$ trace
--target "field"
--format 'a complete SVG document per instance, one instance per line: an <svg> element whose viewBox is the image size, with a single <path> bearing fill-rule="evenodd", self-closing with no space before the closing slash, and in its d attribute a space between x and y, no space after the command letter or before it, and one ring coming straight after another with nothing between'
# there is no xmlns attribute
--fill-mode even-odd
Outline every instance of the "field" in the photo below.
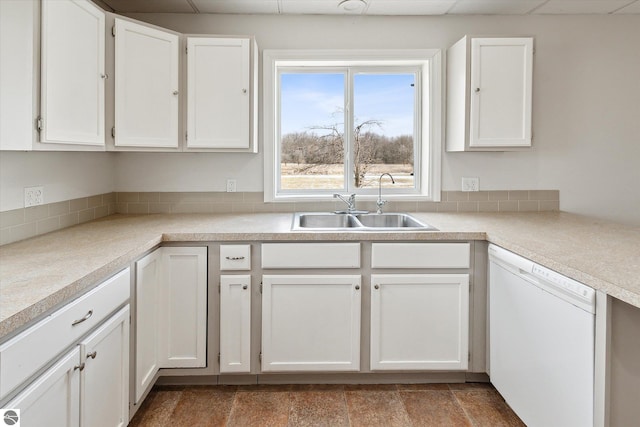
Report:
<svg viewBox="0 0 640 427"><path fill-rule="evenodd" d="M282 189L331 189L342 188L344 179L342 164L327 165L284 163L281 166L282 174L281 181ZM389 173L393 176L396 183L393 187L406 188L412 188L414 185L413 166L402 164L372 164L367 171L365 176L363 188L377 188L380 174L385 173ZM388 177L383 178L383 186L388 187L392 185Z"/></svg>

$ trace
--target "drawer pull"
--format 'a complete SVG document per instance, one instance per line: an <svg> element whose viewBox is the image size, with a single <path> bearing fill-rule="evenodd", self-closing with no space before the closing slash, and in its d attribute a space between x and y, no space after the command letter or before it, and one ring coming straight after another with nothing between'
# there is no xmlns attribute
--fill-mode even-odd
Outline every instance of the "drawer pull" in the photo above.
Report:
<svg viewBox="0 0 640 427"><path fill-rule="evenodd" d="M77 370L83 371L85 367L85 363L83 362L78 365L74 367L74 371Z"/></svg>
<svg viewBox="0 0 640 427"><path fill-rule="evenodd" d="M359 290L360 288L359 284L358 286L357 284L355 287L355 290Z"/></svg>
<svg viewBox="0 0 640 427"><path fill-rule="evenodd" d="M226 256L225 258L228 260L234 261L237 260L243 260L246 258L243 256Z"/></svg>
<svg viewBox="0 0 640 427"><path fill-rule="evenodd" d="M248 289L248 285L243 285L242 288L244 290Z"/></svg>
<svg viewBox="0 0 640 427"><path fill-rule="evenodd" d="M87 358L90 358L95 359L97 355L97 351L93 351L93 352L87 354Z"/></svg>
<svg viewBox="0 0 640 427"><path fill-rule="evenodd" d="M89 319L93 314L93 310L89 310L88 312L83 318L75 320L76 321L72 322L72 326L74 326L83 322Z"/></svg>

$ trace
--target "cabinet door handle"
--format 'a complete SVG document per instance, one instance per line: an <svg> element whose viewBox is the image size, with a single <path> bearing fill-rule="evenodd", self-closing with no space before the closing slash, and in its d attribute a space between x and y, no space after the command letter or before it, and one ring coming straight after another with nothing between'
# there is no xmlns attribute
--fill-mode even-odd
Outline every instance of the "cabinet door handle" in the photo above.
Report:
<svg viewBox="0 0 640 427"><path fill-rule="evenodd" d="M248 289L248 285L243 285L242 288L243 290L247 290Z"/></svg>
<svg viewBox="0 0 640 427"><path fill-rule="evenodd" d="M242 93L245 94L247 93L247 89L242 89Z"/></svg>
<svg viewBox="0 0 640 427"><path fill-rule="evenodd" d="M82 363L78 364L80 365L74 366L74 371L77 370L83 371L85 367L85 363L83 361Z"/></svg>
<svg viewBox="0 0 640 427"><path fill-rule="evenodd" d="M476 93L480 92L480 88L476 88L475 91Z"/></svg>
<svg viewBox="0 0 640 427"><path fill-rule="evenodd" d="M90 358L95 359L97 355L97 351L93 351L93 352L87 354L87 359Z"/></svg>
<svg viewBox="0 0 640 427"><path fill-rule="evenodd" d="M226 256L225 258L228 260L242 260L246 258L243 256Z"/></svg>
<svg viewBox="0 0 640 427"><path fill-rule="evenodd" d="M72 322L72 326L74 326L87 320L93 315L93 310L89 310L88 312L83 318L79 319L76 320Z"/></svg>
<svg viewBox="0 0 640 427"><path fill-rule="evenodd" d="M379 285L377 284L373 286L375 287L374 288L377 290L379 289Z"/></svg>
<svg viewBox="0 0 640 427"><path fill-rule="evenodd" d="M174 92L173 90L173 95L178 95L179 93L179 91L175 90Z"/></svg>
<svg viewBox="0 0 640 427"><path fill-rule="evenodd" d="M108 79L108 74L104 73L99 76L103 79Z"/></svg>
<svg viewBox="0 0 640 427"><path fill-rule="evenodd" d="M355 288L355 290L359 290L360 289L360 285L356 285Z"/></svg>

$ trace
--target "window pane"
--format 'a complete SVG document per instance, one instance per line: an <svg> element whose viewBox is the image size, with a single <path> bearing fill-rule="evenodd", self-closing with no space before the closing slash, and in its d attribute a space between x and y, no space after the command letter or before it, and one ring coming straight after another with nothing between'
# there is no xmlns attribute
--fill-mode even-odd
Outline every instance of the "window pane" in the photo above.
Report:
<svg viewBox="0 0 640 427"><path fill-rule="evenodd" d="M343 73L281 73L280 78L281 91L280 110L280 133L281 137L280 152L280 189L287 190L315 189L320 190L340 190L345 188L344 145L344 81L345 77Z"/></svg>
<svg viewBox="0 0 640 427"><path fill-rule="evenodd" d="M357 188L377 187L380 174L386 172L392 174L396 183L391 188L414 188L414 150L415 90L416 76L410 73L398 74L355 74L354 79L354 133L353 138L354 168L355 184Z"/></svg>

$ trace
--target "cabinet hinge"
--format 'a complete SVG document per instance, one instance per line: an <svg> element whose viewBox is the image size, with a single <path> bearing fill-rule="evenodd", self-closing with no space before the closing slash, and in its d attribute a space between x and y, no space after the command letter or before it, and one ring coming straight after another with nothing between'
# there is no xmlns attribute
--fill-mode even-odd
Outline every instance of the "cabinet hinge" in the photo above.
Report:
<svg viewBox="0 0 640 427"><path fill-rule="evenodd" d="M112 139L113 138L115 138L115 127L112 127L111 132Z"/></svg>
<svg viewBox="0 0 640 427"><path fill-rule="evenodd" d="M43 129L43 120L41 116L38 116L36 119L36 128L38 132L41 132Z"/></svg>
<svg viewBox="0 0 640 427"><path fill-rule="evenodd" d="M218 292L220 295L221 291L221 284L219 284L218 287Z"/></svg>
<svg viewBox="0 0 640 427"><path fill-rule="evenodd" d="M471 360L471 354L472 353L468 352L468 361L470 364Z"/></svg>
<svg viewBox="0 0 640 427"><path fill-rule="evenodd" d="M259 356L259 361L262 362L262 354L260 351Z"/></svg>
<svg viewBox="0 0 640 427"><path fill-rule="evenodd" d="M259 287L259 291L261 295L263 292L263 284L261 283Z"/></svg>
<svg viewBox="0 0 640 427"><path fill-rule="evenodd" d="M116 34L115 24L113 27L112 25L111 33L114 38Z"/></svg>
<svg viewBox="0 0 640 427"><path fill-rule="evenodd" d="M217 357L218 363L219 364L221 360L221 353L218 353Z"/></svg>
<svg viewBox="0 0 640 427"><path fill-rule="evenodd" d="M189 140L188 139L188 132L185 132L185 141Z"/></svg>
<svg viewBox="0 0 640 427"><path fill-rule="evenodd" d="M188 54L188 46L185 46L185 54Z"/></svg>

